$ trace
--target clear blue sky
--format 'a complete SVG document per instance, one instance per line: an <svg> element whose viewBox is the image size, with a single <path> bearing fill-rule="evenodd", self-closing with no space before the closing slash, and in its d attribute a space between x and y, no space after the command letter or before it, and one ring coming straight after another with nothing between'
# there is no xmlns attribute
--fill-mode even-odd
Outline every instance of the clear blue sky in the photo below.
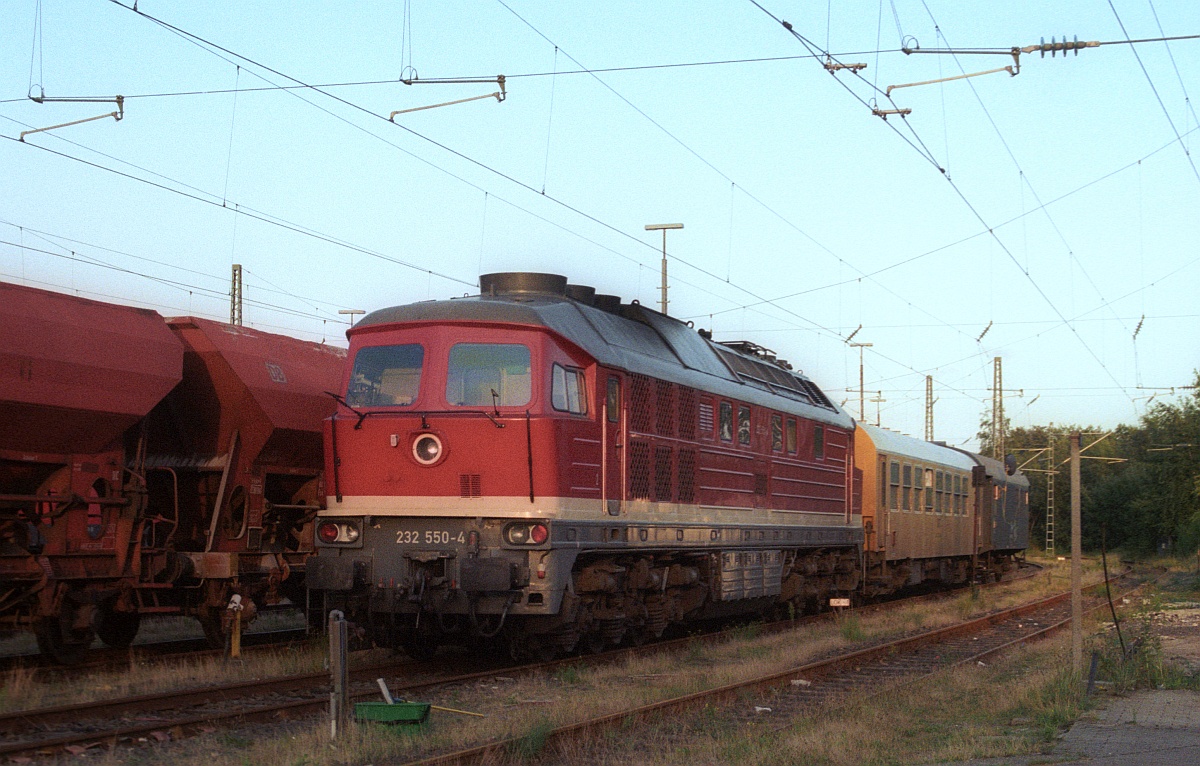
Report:
<svg viewBox="0 0 1200 766"><path fill-rule="evenodd" d="M991 399L992 357L1003 357L1006 410L1014 425L1070 422L1108 427L1136 420L1151 396L1191 382L1200 359L1200 163L1195 98L1200 96L1200 40L1104 45L1064 58L1023 54L1018 77L1000 73L894 91L888 104L886 87L1012 65L1010 55L967 55L966 48L1005 49L1065 36L1106 42L1200 34L1200 5L1192 2L830 2L554 3L543 2L175 3L141 0L139 13L106 0L15 0L5 4L0 44L0 279L183 314L227 318L230 264L244 265L247 325L344 345L344 308L366 309L472 293L481 271L551 271L609 293L657 306L661 238L646 223L682 222L669 236L671 313L712 329L719 340L747 339L773 349L858 415L858 354L843 341L860 324L868 399L883 391L882 425L918 435L923 433L925 374L935 378L937 438L967 444ZM492 93L496 84L405 85L397 79L413 69L421 79L506 76L506 101L482 100L386 118L391 111ZM114 103L32 103L30 91L52 98L125 96L124 120L103 119L15 140L21 131L112 112ZM868 68L830 75L810 50ZM587 70L772 58L781 60L582 73ZM273 86L377 81L373 84L284 91ZM872 116L872 104L913 110L906 118ZM958 54L902 54L901 39L924 50L952 47ZM771 16L789 21L806 45Z"/></svg>

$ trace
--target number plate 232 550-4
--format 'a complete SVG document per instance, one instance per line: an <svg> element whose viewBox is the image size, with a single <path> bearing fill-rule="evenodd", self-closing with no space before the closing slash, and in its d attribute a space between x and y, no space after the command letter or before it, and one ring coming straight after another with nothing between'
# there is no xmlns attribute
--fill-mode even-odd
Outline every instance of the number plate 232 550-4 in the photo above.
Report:
<svg viewBox="0 0 1200 766"><path fill-rule="evenodd" d="M466 533L461 531L456 533L444 530L398 530L396 534L396 545L449 545L453 543L466 544Z"/></svg>

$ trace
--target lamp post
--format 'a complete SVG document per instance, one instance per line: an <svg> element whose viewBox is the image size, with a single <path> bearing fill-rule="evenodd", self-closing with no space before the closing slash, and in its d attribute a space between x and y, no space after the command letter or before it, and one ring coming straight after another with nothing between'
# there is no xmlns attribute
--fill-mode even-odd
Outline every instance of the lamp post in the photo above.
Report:
<svg viewBox="0 0 1200 766"><path fill-rule="evenodd" d="M668 224L651 224L645 226L645 230L649 231L658 230L662 230L662 251L661 274L661 289L660 310L665 316L667 313L668 297L666 244L666 234L667 230L684 229L683 223L670 223Z"/></svg>

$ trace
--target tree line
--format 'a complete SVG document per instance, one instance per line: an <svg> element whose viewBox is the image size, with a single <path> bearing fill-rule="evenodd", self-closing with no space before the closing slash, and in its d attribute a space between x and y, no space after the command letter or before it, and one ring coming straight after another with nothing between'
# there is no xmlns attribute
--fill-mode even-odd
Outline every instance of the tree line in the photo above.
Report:
<svg viewBox="0 0 1200 766"><path fill-rule="evenodd" d="M1008 429L1006 421L1005 452L1014 456L1030 481L1031 546L1042 548L1046 539L1048 473L1055 470L1053 527L1057 552L1070 551L1070 433L1082 431L1084 447L1096 441L1081 461L1081 499L1082 545L1088 550L1119 548L1133 555L1159 554L1190 555L1200 550L1200 373L1196 374L1195 385L1177 401L1152 403L1136 425L1121 425L1109 432L1090 426L1059 424ZM993 454L990 411L984 415L978 436L983 454Z"/></svg>

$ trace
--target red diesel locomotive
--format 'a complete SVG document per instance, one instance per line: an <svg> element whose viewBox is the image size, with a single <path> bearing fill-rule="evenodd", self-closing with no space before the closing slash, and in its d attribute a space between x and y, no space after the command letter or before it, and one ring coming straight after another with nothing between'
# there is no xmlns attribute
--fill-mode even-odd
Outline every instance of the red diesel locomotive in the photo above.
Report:
<svg viewBox="0 0 1200 766"><path fill-rule="evenodd" d="M350 352L338 411L326 424L327 508L318 514L316 556L308 565L310 600L343 610L378 642L427 657L438 644L501 637L515 653L538 656L658 637L669 625L718 616L820 608L832 597L876 595L925 580L962 581L976 573L978 537L966 529L982 517L964 489L973 474L962 452L899 436L868 458L902 460L915 442L921 476L946 480L965 516L949 516L939 483L927 521L900 511L889 530L905 530L903 551L877 533L889 503L873 504L869 550L864 549L862 471L855 465L854 422L805 377L753 343L719 343L676 319L546 274L505 273L481 276L482 295L382 309L367 315L349 332ZM953 546L913 545L907 535L935 535L954 526ZM913 501L913 466L908 456L909 507Z"/></svg>
<svg viewBox="0 0 1200 766"><path fill-rule="evenodd" d="M342 406L326 427L328 508L318 515L318 555L309 565L309 587L373 628L376 639L427 655L438 643L504 635L512 646L539 655L659 636L670 623L772 609L781 603L815 604L833 595L851 595L859 585L863 525L853 505L853 421L806 378L749 345L720 345L668 316L543 274L494 274L481 277L482 296L382 309L364 317L352 330Z"/></svg>
<svg viewBox="0 0 1200 766"><path fill-rule="evenodd" d="M345 355L340 349L197 318L164 320L158 313L0 282L0 629L33 628L42 652L65 663L81 659L96 634L108 645L128 646L146 614L188 614L199 618L212 642L222 642L230 597L241 594L250 620L254 606L287 597L303 604L303 568L312 550L312 518L323 499L320 427L335 405L324 392L337 385Z"/></svg>

